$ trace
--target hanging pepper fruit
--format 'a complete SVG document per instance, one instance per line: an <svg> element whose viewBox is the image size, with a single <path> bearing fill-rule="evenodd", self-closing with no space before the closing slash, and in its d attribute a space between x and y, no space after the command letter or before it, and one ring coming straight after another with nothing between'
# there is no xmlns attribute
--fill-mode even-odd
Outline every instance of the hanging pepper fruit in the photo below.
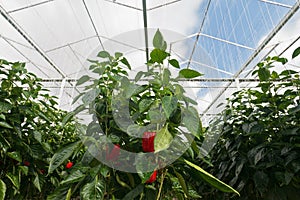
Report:
<svg viewBox="0 0 300 200"><path fill-rule="evenodd" d="M29 161L25 161L23 162L24 166L30 166L30 162Z"/></svg>
<svg viewBox="0 0 300 200"><path fill-rule="evenodd" d="M45 170L43 169L39 169L39 173L43 175L45 174Z"/></svg>
<svg viewBox="0 0 300 200"><path fill-rule="evenodd" d="M73 166L73 162L69 161L68 162L66 165L66 168L69 169Z"/></svg>
<svg viewBox="0 0 300 200"><path fill-rule="evenodd" d="M144 183L149 184L153 183L156 179L157 175L157 171L155 170L150 177L150 178Z"/></svg>
<svg viewBox="0 0 300 200"><path fill-rule="evenodd" d="M120 153L120 146L121 145L118 144L114 145L114 146L110 153L109 154L107 150L106 159L107 160L111 161L115 161L117 160Z"/></svg>
<svg viewBox="0 0 300 200"><path fill-rule="evenodd" d="M144 132L142 140L142 147L144 152L152 152L156 151L154 149L154 140L156 133L157 132Z"/></svg>

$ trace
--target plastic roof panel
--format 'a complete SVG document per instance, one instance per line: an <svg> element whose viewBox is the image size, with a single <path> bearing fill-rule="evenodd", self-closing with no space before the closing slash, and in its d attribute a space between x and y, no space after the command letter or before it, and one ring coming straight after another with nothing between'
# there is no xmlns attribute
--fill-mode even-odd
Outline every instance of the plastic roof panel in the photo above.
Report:
<svg viewBox="0 0 300 200"><path fill-rule="evenodd" d="M28 34L29 34L34 41L39 44L41 48L47 50L55 48L65 44L71 43L84 38L94 35L93 30L88 17L86 13L81 11L85 9L79 2L78 0L73 0L71 5L70 1L56 1L44 4L16 12L13 12L11 15L16 21L24 30Z"/></svg>
<svg viewBox="0 0 300 200"><path fill-rule="evenodd" d="M97 31L100 36L113 37L122 33L133 30L143 27L142 12L137 10L132 9L127 7L104 0L89 0L85 1L86 5L90 13L96 27Z"/></svg>
<svg viewBox="0 0 300 200"><path fill-rule="evenodd" d="M28 69L44 79L45 86L61 98L61 108L71 109L72 98L83 88L75 87L75 79L84 74L89 74L87 58L93 59L99 51L104 49L112 53L119 51L125 54L133 67L133 73L129 76L133 76L137 71L146 69L146 47L152 48L151 41L157 27L161 30L169 45L168 49L173 57L179 60L182 68L190 67L201 72L204 76L191 83L185 83L186 88L190 88L196 94L200 112L208 116L218 113L217 105L238 88L254 86L252 82L238 84L238 79L256 78L251 77L251 73L256 64L267 56L280 55L288 57L290 62L280 68L299 69L299 60L290 58L291 53L299 44L300 15L298 10L300 2L296 0L242 0L238 1L228 0L200 0L196 1L186 0L73 0L0 0L0 57L14 61L24 61L28 63ZM149 43L145 43L147 34Z"/></svg>

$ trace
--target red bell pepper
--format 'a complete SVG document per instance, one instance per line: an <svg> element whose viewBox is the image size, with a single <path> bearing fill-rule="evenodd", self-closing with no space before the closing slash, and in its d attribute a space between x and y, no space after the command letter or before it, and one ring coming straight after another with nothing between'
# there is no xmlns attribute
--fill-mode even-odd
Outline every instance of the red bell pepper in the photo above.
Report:
<svg viewBox="0 0 300 200"><path fill-rule="evenodd" d="M73 166L73 162L69 161L68 162L66 165L66 168L69 169Z"/></svg>
<svg viewBox="0 0 300 200"><path fill-rule="evenodd" d="M155 151L154 146L154 141L156 133L157 132L144 132L142 140L142 147L144 152L153 152Z"/></svg>
<svg viewBox="0 0 300 200"><path fill-rule="evenodd" d="M144 183L149 184L153 183L156 179L157 175L157 171L155 170L150 177L150 178Z"/></svg>
<svg viewBox="0 0 300 200"><path fill-rule="evenodd" d="M110 153L109 154L107 150L106 159L107 160L111 161L115 161L117 160L120 153L120 146L121 145L118 144L114 145L114 146Z"/></svg>

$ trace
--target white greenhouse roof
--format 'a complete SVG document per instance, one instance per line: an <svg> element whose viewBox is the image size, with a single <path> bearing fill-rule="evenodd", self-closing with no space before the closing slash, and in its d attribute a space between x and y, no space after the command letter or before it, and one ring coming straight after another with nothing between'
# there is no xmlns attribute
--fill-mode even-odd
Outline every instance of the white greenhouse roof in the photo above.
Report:
<svg viewBox="0 0 300 200"><path fill-rule="evenodd" d="M137 71L143 67L147 57L147 48L152 46L152 38L156 29L160 29L168 43L171 54L179 60L182 68L189 67L199 71L205 75L196 81L185 83L187 88L191 88L196 95L200 113L206 116L213 115L218 112L217 106L238 88L247 87L253 83L247 81L250 77L251 71L259 61L269 55L280 55L289 58L289 62L283 67L299 70L299 61L291 60L291 52L300 45L300 25L299 0L153 0L0 0L0 58L12 61L25 61L29 70L43 79L44 86L50 89L52 93L60 98L60 107L69 111L73 108L71 102L81 89L75 86L77 79L88 72L89 64L86 60L94 56L97 51L104 50L113 53L117 51L124 53Z"/></svg>

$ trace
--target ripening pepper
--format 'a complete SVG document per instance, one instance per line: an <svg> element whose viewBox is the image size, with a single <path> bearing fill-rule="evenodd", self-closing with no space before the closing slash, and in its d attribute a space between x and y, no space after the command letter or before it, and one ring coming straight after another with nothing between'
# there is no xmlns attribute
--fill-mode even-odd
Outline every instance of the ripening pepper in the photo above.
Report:
<svg viewBox="0 0 300 200"><path fill-rule="evenodd" d="M144 152L152 152L156 151L154 149L154 141L156 133L157 132L144 132L142 140L142 147Z"/></svg>
<svg viewBox="0 0 300 200"><path fill-rule="evenodd" d="M30 166L30 162L29 161L25 161L23 162L24 166Z"/></svg>
<svg viewBox="0 0 300 200"><path fill-rule="evenodd" d="M156 179L157 175L157 171L155 170L150 177L150 178L144 183L149 184L153 183Z"/></svg>
<svg viewBox="0 0 300 200"><path fill-rule="evenodd" d="M66 165L66 168L69 169L73 166L73 162L69 161L68 162Z"/></svg>
<svg viewBox="0 0 300 200"><path fill-rule="evenodd" d="M109 154L107 150L106 159L107 160L111 161L115 161L117 160L120 153L120 146L121 145L118 144L114 145L114 146L110 153Z"/></svg>

